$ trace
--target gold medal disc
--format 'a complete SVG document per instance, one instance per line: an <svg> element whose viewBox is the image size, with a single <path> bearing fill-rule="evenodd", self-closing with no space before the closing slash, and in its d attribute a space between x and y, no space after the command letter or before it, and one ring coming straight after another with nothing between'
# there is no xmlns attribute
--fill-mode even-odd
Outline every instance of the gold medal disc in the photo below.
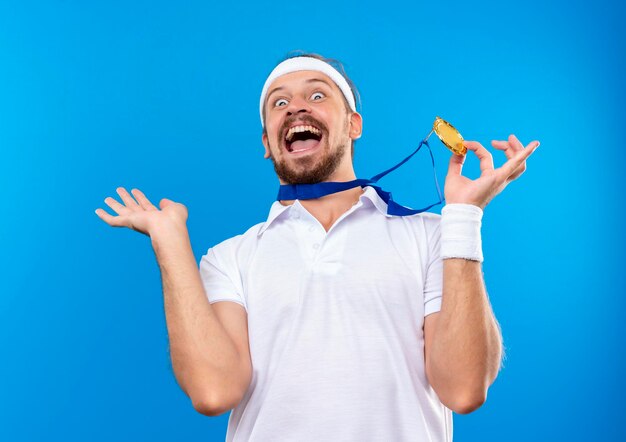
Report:
<svg viewBox="0 0 626 442"><path fill-rule="evenodd" d="M461 156L466 154L467 149L463 144L463 138L456 128L446 121L437 116L433 125L433 130L437 135L445 146L449 148L454 154Z"/></svg>

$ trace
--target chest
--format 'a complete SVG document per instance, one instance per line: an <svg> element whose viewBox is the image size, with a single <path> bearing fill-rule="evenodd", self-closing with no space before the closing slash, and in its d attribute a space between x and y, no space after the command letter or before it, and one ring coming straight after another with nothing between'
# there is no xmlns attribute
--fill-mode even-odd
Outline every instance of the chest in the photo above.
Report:
<svg viewBox="0 0 626 442"><path fill-rule="evenodd" d="M302 329L309 327L311 335L321 328L330 334L381 335L395 332L390 326L413 331L421 329L423 317L424 258L419 238L405 229L392 227L382 219L375 220L356 216L348 222L336 225L327 233L320 224L301 222L284 223L266 232L245 272L243 282L247 305L251 339L274 339L280 336L281 328L296 326Z"/></svg>

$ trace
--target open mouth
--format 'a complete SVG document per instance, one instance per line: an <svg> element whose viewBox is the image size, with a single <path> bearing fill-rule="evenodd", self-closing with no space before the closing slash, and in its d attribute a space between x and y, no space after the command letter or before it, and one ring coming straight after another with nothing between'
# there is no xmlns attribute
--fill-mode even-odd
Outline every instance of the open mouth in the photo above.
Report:
<svg viewBox="0 0 626 442"><path fill-rule="evenodd" d="M299 125L290 128L285 135L285 143L287 151L291 153L298 153L314 149L319 145L323 136L321 130L311 125Z"/></svg>

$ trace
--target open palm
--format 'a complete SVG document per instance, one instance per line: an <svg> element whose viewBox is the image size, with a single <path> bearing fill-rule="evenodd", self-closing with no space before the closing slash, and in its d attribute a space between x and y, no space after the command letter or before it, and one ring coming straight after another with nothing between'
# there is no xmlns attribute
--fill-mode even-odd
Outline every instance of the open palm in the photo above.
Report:
<svg viewBox="0 0 626 442"><path fill-rule="evenodd" d="M165 198L160 201L159 205L161 210L152 204L144 194L139 189L132 189L132 197L122 186L116 189L124 204L120 203L112 197L105 198L104 202L119 215L113 216L109 214L101 208L96 209L95 213L104 221L111 226L116 227L127 227L149 236L151 236L151 232L163 225L185 225L188 215L188 210L184 205Z"/></svg>

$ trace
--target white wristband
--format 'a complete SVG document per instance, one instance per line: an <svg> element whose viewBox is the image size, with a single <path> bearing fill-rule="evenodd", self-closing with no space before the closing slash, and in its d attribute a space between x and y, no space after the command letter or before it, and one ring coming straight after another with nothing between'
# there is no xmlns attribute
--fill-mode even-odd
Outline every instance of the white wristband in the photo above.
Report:
<svg viewBox="0 0 626 442"><path fill-rule="evenodd" d="M481 221L483 213L482 208L469 204L456 203L452 204L446 204L443 208L441 214L441 251L442 259L455 258L461 258L476 261L483 262L482 246L481 239Z"/></svg>

